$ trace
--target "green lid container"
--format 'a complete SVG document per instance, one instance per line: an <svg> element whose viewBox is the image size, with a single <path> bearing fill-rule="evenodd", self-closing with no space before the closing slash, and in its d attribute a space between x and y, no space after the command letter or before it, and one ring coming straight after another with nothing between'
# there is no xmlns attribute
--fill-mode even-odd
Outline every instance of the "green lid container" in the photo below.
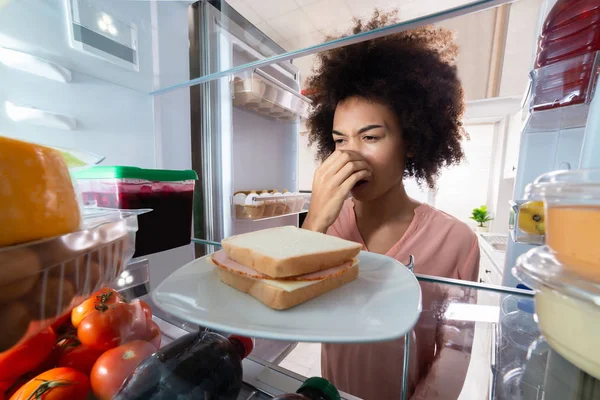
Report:
<svg viewBox="0 0 600 400"><path fill-rule="evenodd" d="M192 170L173 170L151 169L146 169L129 166L95 166L83 170L77 171L73 174L75 178L80 180L91 179L136 179L159 182L168 182L194 180L198 179L196 172Z"/></svg>
<svg viewBox="0 0 600 400"><path fill-rule="evenodd" d="M321 393L329 400L340 400L340 395L338 391L332 383L327 380L323 378L317 377L313 377L306 380L296 392L301 394L303 390L309 389L313 389Z"/></svg>

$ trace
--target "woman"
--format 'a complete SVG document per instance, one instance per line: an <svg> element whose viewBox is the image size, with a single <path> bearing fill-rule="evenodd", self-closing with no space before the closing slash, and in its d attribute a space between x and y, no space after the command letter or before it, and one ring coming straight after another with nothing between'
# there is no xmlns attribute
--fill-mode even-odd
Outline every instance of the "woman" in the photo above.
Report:
<svg viewBox="0 0 600 400"><path fill-rule="evenodd" d="M407 196L402 179L410 177L433 188L441 168L459 163L463 157L461 141L465 135L461 122L464 107L463 93L454 62L458 50L449 31L425 27L414 30L336 49L319 55L319 66L307 83L314 96L314 109L308 121L311 143L316 143L319 157L324 161L314 175L310 210L302 227L361 243L365 250L387 255L405 263L414 254L416 273L475 281L478 275L479 253L477 238L466 224L426 204L421 204ZM416 353L411 352L410 391L414 398L456 398L460 392L470 353L470 342L464 339L464 330L458 333L435 316L424 312L415 328ZM347 345L322 345L322 373L342 390L367 400L400 399L402 361L404 340L383 343ZM393 22L394 15L376 13L368 23L357 21L352 34L379 28ZM433 286L422 285L424 311L429 303L450 293L436 293ZM447 366L457 373L448 381Z"/></svg>

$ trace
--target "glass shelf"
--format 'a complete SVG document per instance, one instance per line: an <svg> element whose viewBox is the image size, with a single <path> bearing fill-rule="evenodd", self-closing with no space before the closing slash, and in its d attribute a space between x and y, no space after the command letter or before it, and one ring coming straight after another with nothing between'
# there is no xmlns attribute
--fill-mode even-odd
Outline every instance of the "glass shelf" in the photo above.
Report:
<svg viewBox="0 0 600 400"><path fill-rule="evenodd" d="M245 63L225 62L214 61L204 67L204 71L196 78L172 85L161 85L150 94L157 95L167 93L180 88L192 86L263 67L275 64L285 65L285 63L298 58L324 51L381 37L471 13L510 3L513 0L479 0L475 1L457 1L449 2L450 8L438 10L428 15L420 15L414 18L392 25L366 32L290 51L257 58L257 51L250 51L254 59ZM251 24L242 16L224 2L220 2L221 12L208 4L200 11L202 20L210 32L206 35L213 40L215 36L222 34L231 39L234 46L238 45L245 49L249 47L246 43L240 43L236 38L242 37L246 39L254 37L257 33L264 38L264 34L256 29L246 30ZM396 0L398 8L404 2ZM396 6L392 0L388 6Z"/></svg>
<svg viewBox="0 0 600 400"><path fill-rule="evenodd" d="M79 74L147 94L158 95L262 67L273 66L295 78L299 70L289 62L294 59L327 50L387 35L423 25L509 3L512 0L456 0L441 6L437 4L422 8L436 11L432 14L424 15L390 26L348 37L287 52L223 1L203 1L195 3L189 0L160 1L156 0L137 1L107 0L14 0L3 3L0 19L0 49L14 50L46 61L48 65L74 73L71 81L60 83L66 85L80 82ZM15 68L14 52L8 51L0 59L2 64ZM388 5L400 7L404 1L390 0ZM196 60L190 49L199 48ZM20 69L31 72L33 64ZM237 56L231 56L232 47Z"/></svg>
<svg viewBox="0 0 600 400"><path fill-rule="evenodd" d="M417 390L444 391L449 398L509 400L520 399L535 399L560 400L571 398L586 400L598 399L600 395L600 382L576 367L551 348L539 331L532 291L415 274L421 286L423 301L421 317L414 330L417 344L421 337L426 343L436 337L434 330L442 335L437 343L435 363L423 366L417 371L420 376L425 376ZM245 382L258 391L272 396L283 393L286 388L320 372L321 344L298 344L281 360L270 362L259 352L252 353L243 368L248 369ZM418 360L422 350L412 340L408 347L408 369L404 370L404 338L394 343L371 344L371 349L360 350L375 355L382 351L390 352L397 345L400 350L385 358L386 368L378 372L385 374L385 382L406 382L407 389L391 398L408 398L415 389L414 382L410 383L411 370L418 366L409 360ZM360 398L360 394L346 389L341 398L352 399ZM196 240L193 241L218 247L218 243ZM314 371L306 363L317 367Z"/></svg>

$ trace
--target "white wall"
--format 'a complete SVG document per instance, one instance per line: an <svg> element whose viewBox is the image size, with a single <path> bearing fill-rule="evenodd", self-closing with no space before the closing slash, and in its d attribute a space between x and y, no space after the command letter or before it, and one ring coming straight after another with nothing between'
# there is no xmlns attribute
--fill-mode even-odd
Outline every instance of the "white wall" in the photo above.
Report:
<svg viewBox="0 0 600 400"><path fill-rule="evenodd" d="M465 128L470 136L470 140L462 142L465 155L465 161L459 165L450 168L442 172L438 181L438 188L435 195L435 207L473 226L477 225L469 217L473 208L488 204L488 195L491 188L491 181L490 176L492 169L494 150L493 146L494 142L495 124L482 124L478 125L466 125Z"/></svg>
<svg viewBox="0 0 600 400"><path fill-rule="evenodd" d="M299 186L299 190L305 190L309 191L312 190L313 175L320 163L315 158L315 147L308 147L308 133L301 131L298 142L298 154L299 166L298 170Z"/></svg>

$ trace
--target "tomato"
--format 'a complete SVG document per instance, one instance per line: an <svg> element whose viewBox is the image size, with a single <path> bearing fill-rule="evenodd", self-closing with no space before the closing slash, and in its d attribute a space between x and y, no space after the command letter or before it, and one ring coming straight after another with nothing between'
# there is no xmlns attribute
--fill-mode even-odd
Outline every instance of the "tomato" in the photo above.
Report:
<svg viewBox="0 0 600 400"><path fill-rule="evenodd" d="M153 354L156 350L155 346L147 342L139 340L136 340L104 352L95 363L90 376L92 389L95 396L100 400L107 400L112 398L119 390L125 380L145 358Z"/></svg>
<svg viewBox="0 0 600 400"><path fill-rule="evenodd" d="M25 400L33 399L56 400L60 399L79 400L86 400L90 393L90 383L88 377L84 374L71 368L54 368L39 375L24 384L14 395L10 397L10 400Z"/></svg>
<svg viewBox="0 0 600 400"><path fill-rule="evenodd" d="M43 362L32 371L36 375L50 369L57 367L59 360L65 352L77 347L80 343L76 336L76 330L71 326L70 322L62 327L63 335L59 336L53 349Z"/></svg>
<svg viewBox="0 0 600 400"><path fill-rule="evenodd" d="M77 370L87 375L89 375L95 362L103 354L103 350L92 349L84 345L81 345L65 350L59 359L57 365L59 367L69 367Z"/></svg>
<svg viewBox="0 0 600 400"><path fill-rule="evenodd" d="M33 370L45 360L51 352L56 341L56 336L51 327L47 327L38 333L28 339L21 344L10 349L0 354L0 381L15 379L29 371Z"/></svg>
<svg viewBox="0 0 600 400"><path fill-rule="evenodd" d="M131 328L133 320L133 315L129 304L123 303L110 304L106 310L97 310L90 313L85 318L79 325L77 329L77 336L82 344L92 348L106 351L123 343Z"/></svg>
<svg viewBox="0 0 600 400"><path fill-rule="evenodd" d="M152 316L150 308L147 303L137 300L130 303L130 306L133 317L132 322L124 338L123 343L134 340L143 340L150 341L151 338L156 340L156 336L161 333L156 324L152 319Z"/></svg>
<svg viewBox="0 0 600 400"><path fill-rule="evenodd" d="M148 334L146 340L155 346L157 350L161 347L160 346L162 338L162 334L158 325L153 321L151 321Z"/></svg>
<svg viewBox="0 0 600 400"><path fill-rule="evenodd" d="M73 309L71 313L71 322L74 327L77 328L83 319L93 311L106 309L107 305L123 302L121 296L114 290L110 288L102 288L78 306Z"/></svg>
<svg viewBox="0 0 600 400"><path fill-rule="evenodd" d="M149 305L145 302L141 300L135 299L137 300L134 300L129 303L134 310L134 314L136 318L140 318L144 317L148 320L152 320L152 311Z"/></svg>

